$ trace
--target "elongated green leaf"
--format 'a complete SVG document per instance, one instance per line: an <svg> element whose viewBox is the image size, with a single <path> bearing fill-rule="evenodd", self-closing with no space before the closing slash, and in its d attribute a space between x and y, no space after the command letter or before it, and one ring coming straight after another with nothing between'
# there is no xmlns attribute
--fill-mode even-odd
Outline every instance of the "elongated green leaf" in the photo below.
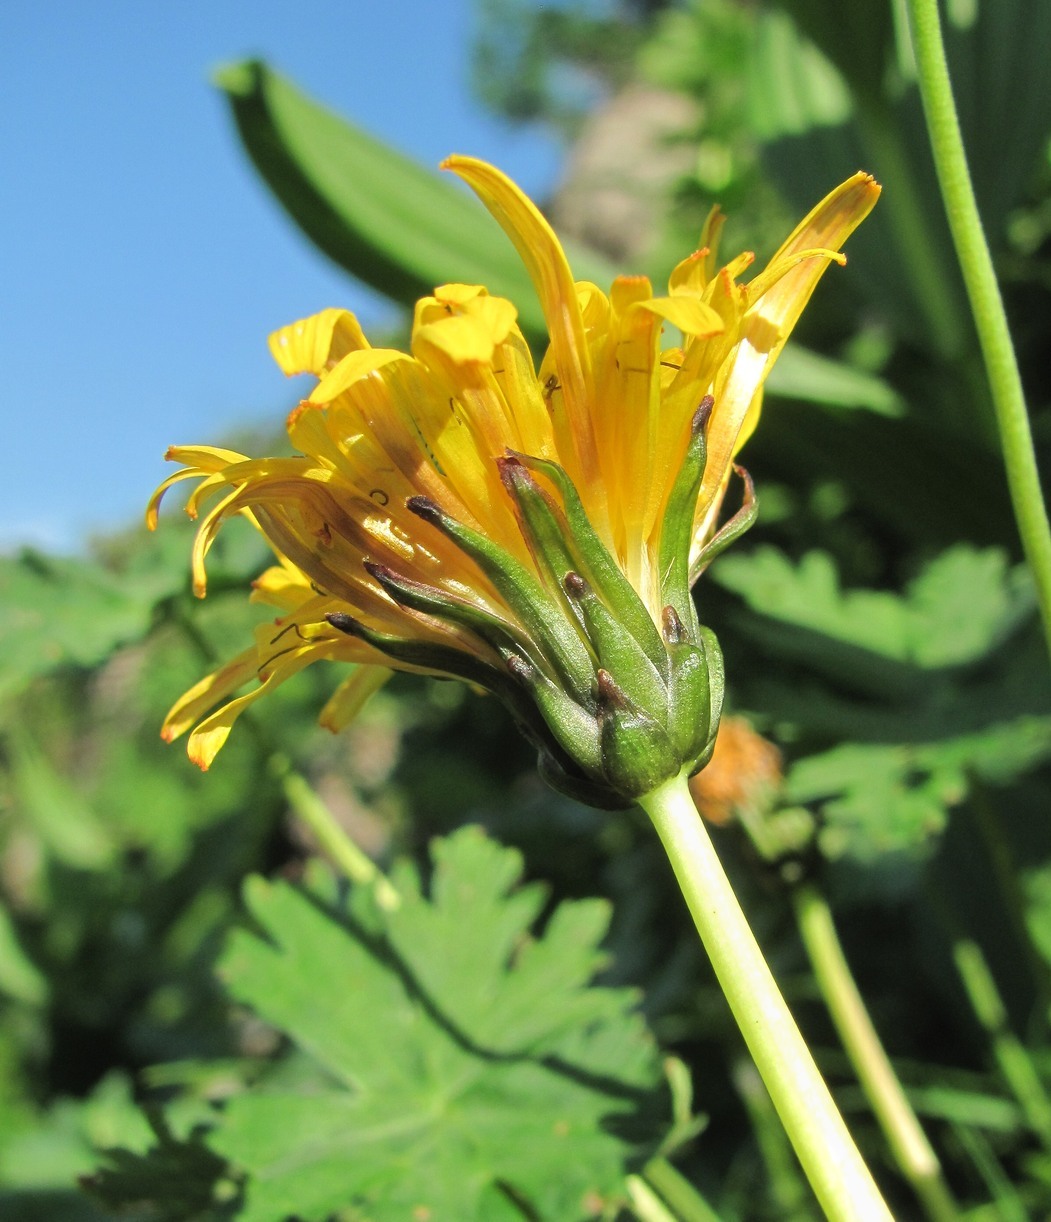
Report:
<svg viewBox="0 0 1051 1222"><path fill-rule="evenodd" d="M13 921L4 908L0 906L0 994L6 994L33 1005L40 1005L46 1000L48 991L47 980L21 947Z"/></svg>
<svg viewBox="0 0 1051 1222"><path fill-rule="evenodd" d="M768 379L767 386L769 391L780 396L839 407L866 409L879 415L895 418L905 415L905 404L901 396L887 383L880 378L843 362L832 359L790 342L779 357Z"/></svg>
<svg viewBox="0 0 1051 1222"><path fill-rule="evenodd" d="M257 60L220 68L215 80L227 95L245 148L265 181L297 225L327 255L358 278L396 300L407 304L450 280L481 284L515 302L524 332L535 337L545 333L544 319L529 277L509 241L483 208L449 177L444 178L375 139L303 94L296 86ZM569 250L576 278L608 281L613 274L598 255Z"/></svg>

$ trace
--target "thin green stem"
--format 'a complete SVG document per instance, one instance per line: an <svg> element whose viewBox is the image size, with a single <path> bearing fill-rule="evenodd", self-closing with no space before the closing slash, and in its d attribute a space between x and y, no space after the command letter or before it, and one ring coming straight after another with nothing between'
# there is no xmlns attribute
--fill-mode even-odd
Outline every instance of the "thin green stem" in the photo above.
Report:
<svg viewBox="0 0 1051 1222"><path fill-rule="evenodd" d="M1051 651L1051 529L1045 508L1020 375L989 249L985 238L968 169L946 61L937 0L908 0L920 89L943 200L976 325L997 418L1008 483L1022 545L1034 577L1047 643Z"/></svg>
<svg viewBox="0 0 1051 1222"><path fill-rule="evenodd" d="M732 1066L731 1076L738 1095L745 1107L767 1180L769 1199L768 1213L787 1222L812 1222L814 1215L814 1199L769 1093L752 1060L742 1056Z"/></svg>
<svg viewBox="0 0 1051 1222"><path fill-rule="evenodd" d="M678 1222L719 1222L719 1216L691 1183L664 1157L655 1157L648 1162L643 1170L643 1178L647 1185L659 1195Z"/></svg>
<svg viewBox="0 0 1051 1222"><path fill-rule="evenodd" d="M287 757L279 753L273 753L268 762L286 797L296 814L313 833L323 853L353 882L375 886L376 900L383 908L392 909L398 906L399 897L395 889L375 864L346 833L336 820L328 806L300 773L296 772Z"/></svg>
<svg viewBox="0 0 1051 1222"><path fill-rule="evenodd" d="M944 1181L939 1161L910 1105L874 1027L844 955L828 904L823 896L813 885L805 884L793 890L792 897L799 930L825 1002L862 1087L900 1170L913 1188L931 1222L954 1222L960 1215Z"/></svg>
<svg viewBox="0 0 1051 1222"><path fill-rule="evenodd" d="M668 1207L653 1188L641 1175L628 1175L626 1182L635 1216L642 1222L683 1222Z"/></svg>
<svg viewBox="0 0 1051 1222"><path fill-rule="evenodd" d="M1024 876L1013 852L1002 822L990 799L988 788L978 777L970 778L971 795L968 807L978 827L985 850L985 855L1002 896L1005 911L1023 951L1038 996L1033 1008L1044 1029L1047 1021L1048 1001L1051 997L1051 975L1046 961L1033 939L1027 916L1027 905L1022 882Z"/></svg>
<svg viewBox="0 0 1051 1222"><path fill-rule="evenodd" d="M661 838L680 887L724 993L805 1172L827 1217L842 1222L876 1219L886 1222L891 1216L842 1119L762 955L691 798L685 777L679 774L639 801Z"/></svg>
<svg viewBox="0 0 1051 1222"><path fill-rule="evenodd" d="M981 948L971 938L959 937L953 943L953 959L977 1018L989 1036L994 1057L1005 1081L1019 1103L1030 1127L1040 1138L1045 1150L1051 1151L1051 1101L1027 1049L1011 1029L1005 1005Z"/></svg>

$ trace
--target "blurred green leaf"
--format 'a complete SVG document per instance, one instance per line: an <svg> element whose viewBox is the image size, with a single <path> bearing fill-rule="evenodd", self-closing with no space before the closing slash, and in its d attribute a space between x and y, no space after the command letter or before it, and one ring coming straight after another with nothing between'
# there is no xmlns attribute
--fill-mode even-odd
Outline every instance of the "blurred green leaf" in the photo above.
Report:
<svg viewBox="0 0 1051 1222"><path fill-rule="evenodd" d="M126 1072L112 1071L83 1099L61 1098L28 1122L4 1127L0 1132L0 1186L7 1189L66 1188L93 1169L98 1149L117 1145L142 1151L149 1145L150 1131L133 1097L131 1084Z"/></svg>
<svg viewBox="0 0 1051 1222"><path fill-rule="evenodd" d="M355 912L345 927L288 885L249 880L246 901L267 940L243 932L234 938L222 967L233 993L288 1035L330 1075L332 1085L301 1095L261 1090L230 1100L211 1144L250 1174L246 1219L320 1218L341 1207L357 1206L376 1219L403 1219L415 1211L467 1221L519 1216L500 1192L524 1203L528 1215L551 1219L579 1216L585 1202L620 1198L627 1161L640 1148L624 1129L652 1099L660 1076L654 1049L628 991L588 987L608 917L606 906L591 900L560 905L539 941L527 934L545 902L539 888L514 889L522 871L520 858L469 828L434 846L435 871L428 901L411 871L402 868L394 877L403 901L393 913L381 914L357 891Z"/></svg>
<svg viewBox="0 0 1051 1222"><path fill-rule="evenodd" d="M753 53L747 93L752 129L761 140L769 142L782 137L800 135L815 127L835 127L847 122L854 110L850 89L844 78L815 45L800 35L791 19L778 11L760 11L755 24Z"/></svg>
<svg viewBox="0 0 1051 1222"><path fill-rule="evenodd" d="M269 187L295 222L322 251L356 277L405 305L451 281L480 284L516 303L522 329L534 338L547 332L533 286L512 244L489 214L449 176L443 178L369 136L311 99L260 61L246 61L221 68L214 78L229 100L245 148ZM613 273L599 256L570 248L566 250L577 278L608 282Z"/></svg>
<svg viewBox="0 0 1051 1222"><path fill-rule="evenodd" d="M791 12L797 23L821 49L828 62L835 64L854 90L865 95L879 95L885 84L888 64L894 52L894 4L842 4L834 0L780 0L781 6Z"/></svg>
<svg viewBox="0 0 1051 1222"><path fill-rule="evenodd" d="M122 1216L144 1217L156 1222L212 1222L238 1216L240 1203L236 1184L227 1177L226 1163L205 1146L203 1130L199 1128L184 1139L174 1135L157 1112L150 1119L155 1141L143 1152L117 1147L106 1152L104 1165L84 1183L92 1195Z"/></svg>
<svg viewBox="0 0 1051 1222"><path fill-rule="evenodd" d="M1002 786L1051 758L1051 717L1033 717L987 727L983 732L935 742L915 744L843 744L827 752L803 758L792 765L785 779L785 799L818 807L821 816L820 845L825 856L835 858L848 854L868 861L884 853L917 848L943 829L950 809L966 797L974 778Z"/></svg>
<svg viewBox="0 0 1051 1222"><path fill-rule="evenodd" d="M998 0L994 3L969 2L944 5L944 30L947 56L960 125L983 221L995 247L1001 245L1007 216L1017 206L1051 134L1051 95L1044 85L1047 49L1051 44L1051 7L1043 0ZM838 0L779 0L834 64L865 106L885 104L914 82L915 66L904 4L843 4Z"/></svg>
<svg viewBox="0 0 1051 1222"><path fill-rule="evenodd" d="M880 657L926 669L963 666L980 659L999 644L1031 613L1034 605L1031 585L1024 568L1009 569L1005 555L1000 549L976 549L961 543L932 560L900 595L886 591L841 589L835 561L827 552L810 551L795 565L775 547L763 546L750 553L730 553L713 566L711 576L724 587L737 593L749 607L767 617L814 630L834 640L858 646Z"/></svg>
<svg viewBox="0 0 1051 1222"><path fill-rule="evenodd" d="M3 738L9 754L13 786L23 813L51 855L68 866L85 869L101 869L112 863L117 849L115 838L86 802L82 793L57 772L31 737L29 729L14 719L4 732Z"/></svg>
<svg viewBox="0 0 1051 1222"><path fill-rule="evenodd" d="M0 992L31 1005L38 1006L46 1000L48 989L47 980L24 951L19 942L14 924L6 910L0 905Z"/></svg>
<svg viewBox="0 0 1051 1222"><path fill-rule="evenodd" d="M88 561L47 556L28 549L15 558L0 558L0 701L18 694L34 677L64 665L90 667L104 660L118 644L142 638L150 626L153 604L157 594L156 581L128 581Z"/></svg>
<svg viewBox="0 0 1051 1222"><path fill-rule="evenodd" d="M1047 962L1051 963L1051 865L1045 863L1038 868L1028 871L1022 879L1026 902L1026 919L1034 944Z"/></svg>
<svg viewBox="0 0 1051 1222"><path fill-rule="evenodd" d="M903 416L906 408L903 399L887 382L854 366L819 354L794 343L789 343L780 355L768 379L767 385L769 392L784 397L842 407L867 409L879 415L895 418Z"/></svg>

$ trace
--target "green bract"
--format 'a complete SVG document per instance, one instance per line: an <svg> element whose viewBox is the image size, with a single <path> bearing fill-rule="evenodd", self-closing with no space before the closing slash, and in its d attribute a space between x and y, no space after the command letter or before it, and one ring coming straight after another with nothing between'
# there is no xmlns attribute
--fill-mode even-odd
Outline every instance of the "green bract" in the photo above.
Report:
<svg viewBox="0 0 1051 1222"><path fill-rule="evenodd" d="M502 482L512 500L520 530L542 580L535 578L504 548L450 516L425 497L410 498L408 508L439 531L480 567L516 617L513 625L460 597L374 564L366 566L393 601L407 609L479 636L503 660L503 671L467 652L460 654L418 641L380 640L353 617L329 616L332 625L375 645L390 656L482 685L504 701L539 751L541 772L554 787L589 804L610 808L628 805L675 774L696 772L711 756L723 700L723 660L714 634L700 625L689 589L688 557L695 502L705 466L704 430L712 407L708 398L694 416L685 462L666 509L662 530L661 593L665 603L659 627L588 520L574 484L559 464L510 453L499 461ZM747 526L754 517L754 496L748 495L738 526ZM551 485L543 488L534 471Z"/></svg>

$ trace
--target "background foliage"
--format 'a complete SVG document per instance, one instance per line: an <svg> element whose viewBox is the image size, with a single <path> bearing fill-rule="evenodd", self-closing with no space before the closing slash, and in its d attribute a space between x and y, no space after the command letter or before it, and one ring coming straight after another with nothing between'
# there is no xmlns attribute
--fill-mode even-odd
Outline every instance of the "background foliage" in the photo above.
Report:
<svg viewBox="0 0 1051 1222"><path fill-rule="evenodd" d="M188 590L189 526L170 519L160 533L98 540L82 561L28 552L2 560L0 635L0 1215L6 1219L211 1218L656 1218L627 1177L641 1174L677 1218L705 1217L654 1169L669 1159L721 1219L814 1218L815 1210L704 961L659 849L639 813L598 814L545 791L501 710L453 685L399 678L336 740L313 721L336 677L315 668L260 705L205 779L156 737L166 706L216 658L239 649L256 615L243 593L265 558L250 530L231 527L215 547L209 600L198 606ZM699 604L726 651L731 708L779 748L781 765L754 787L746 754L718 842L766 951L899 1218L920 1216L838 1048L793 924L792 889L811 882L829 895L860 987L967 1218L1026 1218L1051 1211L1051 786L1051 685L1029 581L1021 566L981 368L932 173L899 6L798 0L744 6L732 0L536 7L521 0L480 1L476 89L502 115L556 124L568 143L570 180L550 210L568 232L577 275L602 281L620 267L661 276L690 248L713 200L730 211L729 245L769 254L800 213L860 164L884 182L884 201L849 246L850 269L826 277L772 383L762 425L746 452L763 504L759 526L702 580ZM292 220L333 259L404 304L439 281L480 279L517 300L526 331L540 335L539 308L510 250L460 192L326 112L268 66L253 62L220 77L246 151ZM1041 84L1051 7L1037 0L951 0L946 9L955 85L982 210L1015 330L1044 471L1050 469L1051 95ZM337 879L315 855L301 807L318 797L389 874L399 902Z"/></svg>

